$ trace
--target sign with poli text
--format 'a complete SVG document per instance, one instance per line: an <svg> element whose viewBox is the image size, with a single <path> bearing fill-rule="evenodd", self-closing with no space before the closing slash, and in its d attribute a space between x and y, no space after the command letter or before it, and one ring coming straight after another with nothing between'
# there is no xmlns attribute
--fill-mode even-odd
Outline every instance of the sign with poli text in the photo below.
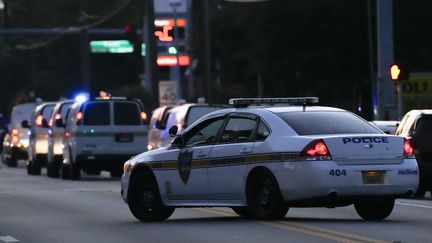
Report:
<svg viewBox="0 0 432 243"><path fill-rule="evenodd" d="M176 86L177 88L177 82L175 81L160 81L159 84L159 101L160 105L175 105L177 102L177 91Z"/></svg>

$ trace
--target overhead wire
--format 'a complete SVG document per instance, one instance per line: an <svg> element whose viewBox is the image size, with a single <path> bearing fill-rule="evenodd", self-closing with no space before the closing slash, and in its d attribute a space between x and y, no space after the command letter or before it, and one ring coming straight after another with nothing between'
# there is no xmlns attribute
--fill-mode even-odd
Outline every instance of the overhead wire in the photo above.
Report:
<svg viewBox="0 0 432 243"><path fill-rule="evenodd" d="M62 28L60 32L54 36L40 42L28 45L21 44L17 45L16 46L17 49L22 50L32 50L47 46L59 39L63 36L69 32L74 31L82 31L82 30L91 28L99 25L109 20L117 14L127 6L128 6L131 1L132 0L121 0L116 4L115 4L109 8L118 5L118 7L113 9L110 13L109 11L105 16L102 16L97 20L91 23L85 25L79 26L73 26L65 28Z"/></svg>

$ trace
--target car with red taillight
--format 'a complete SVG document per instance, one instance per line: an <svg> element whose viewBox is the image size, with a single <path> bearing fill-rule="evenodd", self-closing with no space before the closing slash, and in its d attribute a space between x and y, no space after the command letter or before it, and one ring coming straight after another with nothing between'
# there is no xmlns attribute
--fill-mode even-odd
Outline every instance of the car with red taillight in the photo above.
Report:
<svg viewBox="0 0 432 243"><path fill-rule="evenodd" d="M396 198L410 197L417 189L419 179L417 162L414 157L413 150L408 140L397 136L386 134L360 117L346 110L330 107L316 106L318 97L305 97L301 98L265 98L253 99L247 98L231 99L229 103L235 107L219 110L206 115L177 135L178 127L174 126L169 129L170 134L176 137L168 147L143 153L131 159L124 164L124 173L122 177L122 196L134 216L141 221L151 221L164 220L171 215L176 207L230 207L238 214L247 218L266 219L282 219L290 207L335 207L353 205L360 217L366 220L379 220L387 218L392 212Z"/></svg>
<svg viewBox="0 0 432 243"><path fill-rule="evenodd" d="M41 175L41 167L46 166L48 150L48 139L49 127L48 122L51 116L53 110L56 103L54 102L45 102L35 107L32 113L29 121L23 121L22 127L29 127L29 144L28 149L27 172L30 175Z"/></svg>
<svg viewBox="0 0 432 243"><path fill-rule="evenodd" d="M412 144L414 149L414 153L419 166L420 178L420 182L419 187L416 193L416 196L423 197L427 191L432 191L432 110L428 110L412 110L405 114L401 121L401 122L397 129L395 134L407 138Z"/></svg>
<svg viewBox="0 0 432 243"><path fill-rule="evenodd" d="M133 156L147 150L148 118L141 101L133 98L104 96L95 98L81 102L77 101L70 107L65 122L65 126L62 147L62 153L63 159L60 168L60 174L62 179L80 180L82 172L93 175L97 175L104 171L109 171L112 177L120 177L122 174L122 170L124 162Z"/></svg>
<svg viewBox="0 0 432 243"><path fill-rule="evenodd" d="M21 123L25 120L30 120L31 114L35 108L36 104L34 103L27 103L23 104L15 105L12 109L10 119L10 123L8 127L9 132L5 136L3 143L2 159L4 163L11 167L17 167L17 161L23 159L27 159L28 155L27 150L29 143L28 127L23 127Z"/></svg>
<svg viewBox="0 0 432 243"><path fill-rule="evenodd" d="M65 121L67 117L69 109L75 101L73 100L66 100L57 102L54 108L48 123L49 127L48 134L48 142L47 165L47 177L59 177L61 164L63 160L63 138L65 131Z"/></svg>

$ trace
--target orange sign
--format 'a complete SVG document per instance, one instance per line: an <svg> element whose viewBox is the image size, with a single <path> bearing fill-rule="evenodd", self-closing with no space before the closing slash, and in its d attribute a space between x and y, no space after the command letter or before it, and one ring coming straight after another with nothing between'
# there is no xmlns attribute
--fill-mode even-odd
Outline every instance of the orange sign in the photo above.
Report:
<svg viewBox="0 0 432 243"><path fill-rule="evenodd" d="M399 74L400 76L401 71L398 65L394 64L395 65L392 65L390 69L391 79L394 80L398 80L399 78Z"/></svg>

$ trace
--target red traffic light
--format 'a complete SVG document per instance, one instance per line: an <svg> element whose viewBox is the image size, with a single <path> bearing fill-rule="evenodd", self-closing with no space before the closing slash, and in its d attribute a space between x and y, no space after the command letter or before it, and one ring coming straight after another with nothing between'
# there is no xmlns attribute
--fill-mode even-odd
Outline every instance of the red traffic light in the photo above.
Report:
<svg viewBox="0 0 432 243"><path fill-rule="evenodd" d="M133 28L131 24L128 23L123 26L125 32L128 33L132 32L133 30Z"/></svg>
<svg viewBox="0 0 432 243"><path fill-rule="evenodd" d="M392 66L391 64L390 71L391 79L394 80L399 80L399 77L401 73L401 70L397 64L393 64Z"/></svg>

